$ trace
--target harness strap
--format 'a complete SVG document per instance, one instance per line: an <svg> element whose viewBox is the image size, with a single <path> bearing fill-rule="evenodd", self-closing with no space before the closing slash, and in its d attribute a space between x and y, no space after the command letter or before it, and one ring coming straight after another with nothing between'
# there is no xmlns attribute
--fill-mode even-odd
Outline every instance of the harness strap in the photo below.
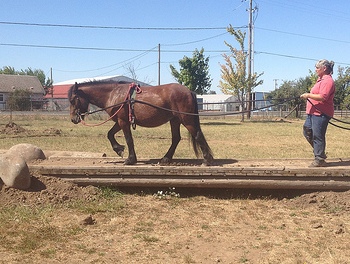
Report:
<svg viewBox="0 0 350 264"><path fill-rule="evenodd" d="M129 120L133 129L135 130L136 128L135 118L134 107L136 96L136 94L138 94L142 92L142 91L139 84L131 83L129 87L128 97L129 115Z"/></svg>

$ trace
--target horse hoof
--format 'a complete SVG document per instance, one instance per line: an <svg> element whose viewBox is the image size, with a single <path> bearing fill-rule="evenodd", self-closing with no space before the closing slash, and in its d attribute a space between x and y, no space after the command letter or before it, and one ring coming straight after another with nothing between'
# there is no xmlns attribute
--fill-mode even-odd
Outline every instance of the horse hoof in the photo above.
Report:
<svg viewBox="0 0 350 264"><path fill-rule="evenodd" d="M213 160L209 161L208 160L204 160L201 166L205 167L212 166L214 165L214 161Z"/></svg>
<svg viewBox="0 0 350 264"><path fill-rule="evenodd" d="M112 149L118 154L116 155L119 155L121 157L123 157L125 147L124 146L120 146Z"/></svg>
<svg viewBox="0 0 350 264"><path fill-rule="evenodd" d="M137 161L133 161L129 159L127 159L124 161L124 165L133 165L137 163Z"/></svg>
<svg viewBox="0 0 350 264"><path fill-rule="evenodd" d="M167 157L163 157L160 161L160 165L167 165L171 163L171 159L170 159Z"/></svg>

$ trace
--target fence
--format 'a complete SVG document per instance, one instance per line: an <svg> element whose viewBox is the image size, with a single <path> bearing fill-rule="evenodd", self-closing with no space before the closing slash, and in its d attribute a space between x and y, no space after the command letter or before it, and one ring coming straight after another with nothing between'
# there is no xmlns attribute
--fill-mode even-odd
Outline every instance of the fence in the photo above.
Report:
<svg viewBox="0 0 350 264"><path fill-rule="evenodd" d="M238 108L240 108L238 104L233 102L219 102L215 103L199 103L199 112L202 118L217 118L234 117L241 118L242 111ZM296 118L295 113L293 113L293 109L289 109L284 106L270 107L267 106L267 108L253 110L251 113L252 118L266 119L275 118L287 118L285 117ZM53 108L33 109L27 113L33 112L40 113L40 112L47 113L49 112L56 113L62 112L62 115L68 114L68 108L67 106L64 108L59 108L61 107ZM337 118L350 118L350 110L347 109L343 110L335 110L334 116ZM6 114L11 111L8 107L3 109L0 109L0 113ZM300 110L301 117L305 116L305 108ZM17 114L26 114L21 112L17 112ZM100 111L99 115L104 115ZM334 108L339 109L338 106Z"/></svg>

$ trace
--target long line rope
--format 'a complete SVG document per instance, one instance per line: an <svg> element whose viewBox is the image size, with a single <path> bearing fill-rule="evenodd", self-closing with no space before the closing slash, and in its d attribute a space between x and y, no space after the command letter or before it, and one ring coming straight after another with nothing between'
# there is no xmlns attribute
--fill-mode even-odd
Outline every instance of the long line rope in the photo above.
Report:
<svg viewBox="0 0 350 264"><path fill-rule="evenodd" d="M142 104L147 105L154 108L179 114L189 115L196 116L212 116L210 117L216 116L237 115L247 113L253 111L257 111L265 109L282 104L281 102L279 103L273 104L252 110L248 110L236 112L214 113L191 113L174 110L155 105L151 103L139 100L132 99L133 103L138 103ZM110 106L81 114L81 116L86 116L112 108L119 107L117 111L106 120L100 123L96 124L88 124L82 120L82 123L86 126L98 126L104 124L110 120L117 115L120 110L122 109L125 104L130 104L131 100L127 96L125 101ZM330 124L341 129L350 130L350 128L338 125L330 121L329 122ZM286 98L282 99L284 103L291 101L300 97L293 97L291 98ZM329 118L345 124L350 124L350 123L333 117ZM309 99L307 99L316 109L322 113Z"/></svg>
<svg viewBox="0 0 350 264"><path fill-rule="evenodd" d="M196 116L217 116L232 115L236 115L245 113L253 111L257 111L265 109L282 104L281 102L279 103L269 105L251 110L239 111L238 113L237 111L233 112L217 113L213 114L213 113L208 114L204 113L191 113L174 110L155 105L151 103L135 99L133 102L142 104L146 105L162 110L180 114ZM124 101L107 107L84 113L80 114L83 116L84 115L90 115L99 112L104 111L108 109L120 106L121 107L126 104L127 104L132 100L126 100ZM292 98L291 98L281 99L285 101L282 102L285 103L295 99L299 97L294 97Z"/></svg>
<svg viewBox="0 0 350 264"><path fill-rule="evenodd" d="M311 100L309 100L309 97L307 100L310 104L314 106L316 110L317 110L324 115L330 118L331 121L332 119L338 122L344 123L345 124L349 124L350 126L350 122L348 122L332 117L329 116L323 113L316 105L311 102ZM346 130L350 130L350 128L349 128L342 126L336 124L330 121L329 120L329 124L330 124L338 128L340 128Z"/></svg>

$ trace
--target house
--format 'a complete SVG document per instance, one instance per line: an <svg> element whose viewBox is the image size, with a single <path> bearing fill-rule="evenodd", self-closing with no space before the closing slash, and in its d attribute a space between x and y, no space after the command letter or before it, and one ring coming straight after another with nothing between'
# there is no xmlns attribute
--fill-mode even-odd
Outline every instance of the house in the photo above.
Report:
<svg viewBox="0 0 350 264"><path fill-rule="evenodd" d="M221 94L210 94L206 95L197 95L197 99L198 105L200 111L216 111L229 112L242 111L241 103L238 100L236 96ZM271 105L271 102L267 101L265 97L269 94L265 92L252 92L251 96L252 104L252 110L262 109L266 109L271 110L268 105Z"/></svg>
<svg viewBox="0 0 350 264"><path fill-rule="evenodd" d="M22 75L14 75L0 74L0 110L8 110L7 101L10 94L17 90L27 90L31 92L30 99L31 104L33 108L41 108L43 101L43 97L45 92L39 80L36 76Z"/></svg>
<svg viewBox="0 0 350 264"><path fill-rule="evenodd" d="M78 83L82 83L92 81L115 81L134 82L143 86L150 86L149 84L135 80L125 76L119 75L114 76L104 76L100 77L86 78L74 79L62 82L55 83L50 93L45 96L46 102L47 100L46 107L47 109L56 110L65 110L69 108L68 95L68 91L73 84Z"/></svg>
<svg viewBox="0 0 350 264"><path fill-rule="evenodd" d="M236 110L236 106L239 105L235 99L235 97L231 95L219 94L208 94L204 95L197 95L198 107L200 111L224 111L222 112L234 111Z"/></svg>

